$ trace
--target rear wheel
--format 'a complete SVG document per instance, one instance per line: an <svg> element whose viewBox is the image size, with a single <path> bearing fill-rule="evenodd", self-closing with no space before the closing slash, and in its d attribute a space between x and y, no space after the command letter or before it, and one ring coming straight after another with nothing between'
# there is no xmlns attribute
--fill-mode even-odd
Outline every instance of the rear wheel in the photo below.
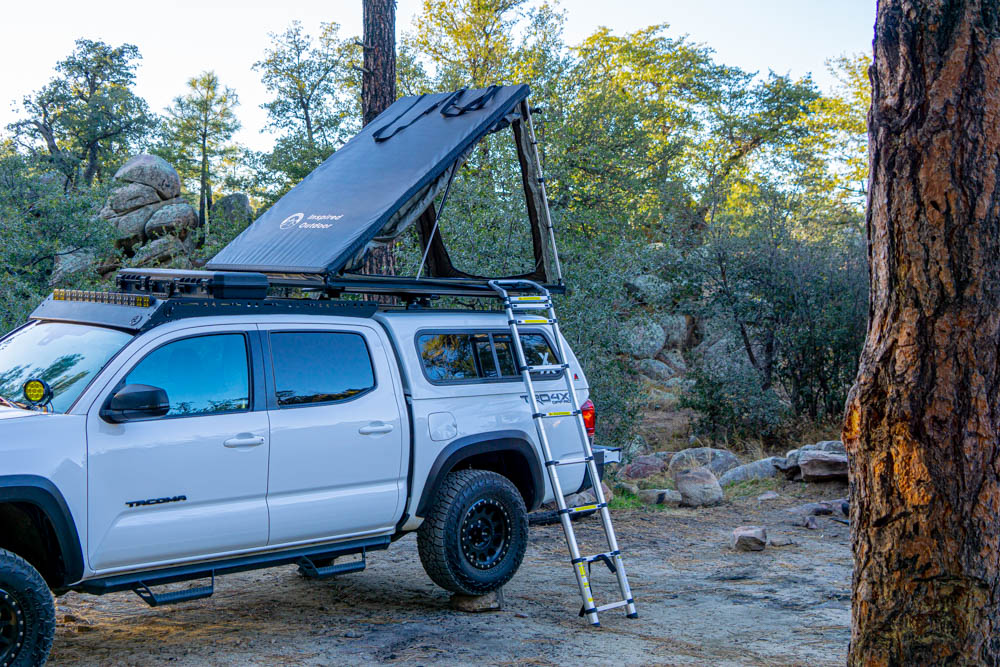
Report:
<svg viewBox="0 0 1000 667"><path fill-rule="evenodd" d="M430 511L418 532L418 548L422 564L433 581L446 590L468 595L480 595L501 587L513 577L522 562L527 543L528 526L526 509L520 493L508 479L494 472L478 470L463 470L449 474L441 485Z"/></svg>
<svg viewBox="0 0 1000 667"><path fill-rule="evenodd" d="M55 615L53 598L42 576L29 564L21 558L5 550L0 550L0 667L31 667L44 664L48 656L55 630Z"/></svg>

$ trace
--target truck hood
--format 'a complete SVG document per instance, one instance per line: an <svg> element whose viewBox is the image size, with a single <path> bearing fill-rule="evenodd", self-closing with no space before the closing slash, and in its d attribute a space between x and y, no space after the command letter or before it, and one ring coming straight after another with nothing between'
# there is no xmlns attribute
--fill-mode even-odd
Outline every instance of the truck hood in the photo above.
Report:
<svg viewBox="0 0 1000 667"><path fill-rule="evenodd" d="M31 417L40 415L42 413L16 408L11 408L6 406L0 405L0 421L25 417Z"/></svg>

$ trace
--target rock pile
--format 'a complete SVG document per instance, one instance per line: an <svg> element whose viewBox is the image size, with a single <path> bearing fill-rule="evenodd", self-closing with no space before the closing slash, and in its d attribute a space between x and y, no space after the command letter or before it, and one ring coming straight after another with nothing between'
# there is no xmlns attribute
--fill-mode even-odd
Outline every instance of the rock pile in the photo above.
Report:
<svg viewBox="0 0 1000 667"><path fill-rule="evenodd" d="M147 266L167 261L172 257L193 250L193 240L189 231L198 226L198 218L194 208L180 197L181 182L176 170L162 158L150 155L140 155L131 159L116 172L114 178L120 184L112 192L100 216L115 226L118 233L118 245L132 260L128 263L134 266Z"/></svg>
<svg viewBox="0 0 1000 667"><path fill-rule="evenodd" d="M688 382L685 378L687 366L683 353L693 344L696 332L695 320L688 315L671 312L656 315L642 310L625 323L621 331L620 344L621 351L632 358L634 367L645 387L651 408L666 410L676 408L679 397ZM672 286L654 274L644 274L631 279L625 283L626 291L639 302L651 306L663 306L669 302Z"/></svg>

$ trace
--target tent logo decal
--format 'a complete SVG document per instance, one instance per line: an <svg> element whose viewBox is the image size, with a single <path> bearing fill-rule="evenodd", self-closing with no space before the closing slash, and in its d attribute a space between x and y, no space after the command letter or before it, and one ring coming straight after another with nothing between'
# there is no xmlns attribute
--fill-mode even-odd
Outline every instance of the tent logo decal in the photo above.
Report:
<svg viewBox="0 0 1000 667"><path fill-rule="evenodd" d="M280 229L284 230L292 228L297 226L301 221L304 217L304 213L296 213L289 216L284 220L280 224Z"/></svg>

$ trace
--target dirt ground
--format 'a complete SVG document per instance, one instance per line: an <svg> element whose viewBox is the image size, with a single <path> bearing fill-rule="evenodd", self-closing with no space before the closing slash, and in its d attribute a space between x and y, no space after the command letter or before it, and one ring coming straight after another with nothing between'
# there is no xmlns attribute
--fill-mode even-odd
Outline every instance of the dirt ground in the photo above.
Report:
<svg viewBox="0 0 1000 667"><path fill-rule="evenodd" d="M155 609L147 607L132 592L95 597L70 593L57 601L59 624L50 665L177 665L482 664L517 665L583 664L740 665L843 665L849 638L849 595L851 567L848 526L820 516L817 531L793 526L789 509L806 501L846 496L843 485L778 485L779 499L759 501L760 487L713 509L618 510L615 518L640 614L634 621L615 610L602 615L602 629L593 629L577 616L580 605L560 526L534 527L523 568L505 588L506 607L503 612L468 614L451 610L447 593L435 587L421 570L414 535L402 539L388 550L370 554L368 570L318 583L301 578L293 566L218 578L214 598ZM752 553L737 553L729 546L733 527L750 524L765 525L770 538L791 538L795 544ZM598 601L612 599L614 584L610 571L593 566ZM579 521L579 536L599 552L600 526L593 517Z"/></svg>

